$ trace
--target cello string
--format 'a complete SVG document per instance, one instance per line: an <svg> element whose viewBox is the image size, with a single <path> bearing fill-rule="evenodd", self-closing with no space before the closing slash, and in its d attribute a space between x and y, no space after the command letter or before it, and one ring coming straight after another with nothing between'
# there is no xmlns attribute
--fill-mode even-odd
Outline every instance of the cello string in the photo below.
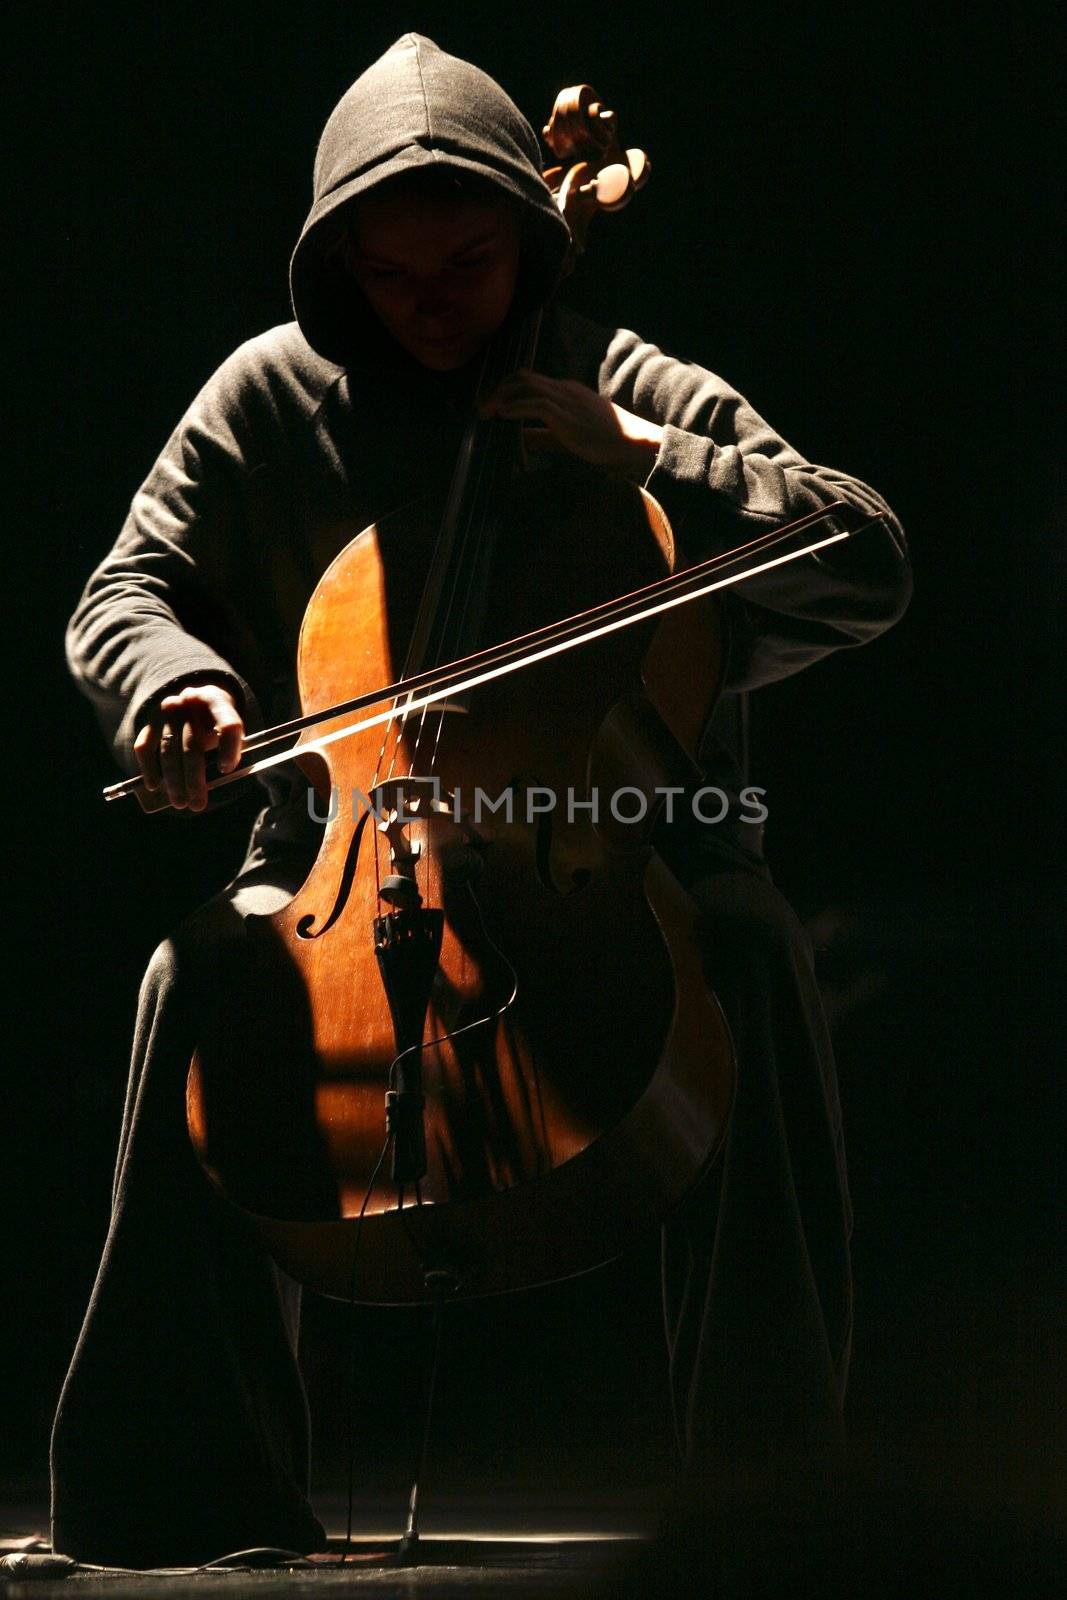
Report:
<svg viewBox="0 0 1067 1600"><path fill-rule="evenodd" d="M479 571L479 560L485 546L490 507L487 486L492 468L493 432L496 424L480 424L486 437L482 449L476 452L474 481L467 491L468 508L449 559L450 575L443 615L439 604L432 633L433 659L420 665L440 666L441 656L455 653L450 638L462 640ZM390 1081L394 1080L399 1064L409 1055L419 1055L487 1023L512 1004L519 990L515 968L497 951L511 975L513 989L501 1009L430 1040L421 1040L395 1057L390 1069ZM414 741L408 743L407 773L410 778L416 769L431 706L423 705ZM403 746L406 715L402 712L388 723L386 737L393 733L393 748L386 781L394 776L398 753ZM421 863L417 860L413 870L417 886L421 864L424 876L423 899L429 896L430 849L429 832L431 813L427 811ZM442 706L438 712L428 770L431 775L435 769L446 712ZM521 338L513 331L503 355L507 371L513 370L520 351ZM426 1429L414 1495L424 1466L428 1441L433 1388L431 1380L431 1399L427 1409ZM479 374L476 395L482 394L488 351ZM375 848L376 887L380 894L379 855ZM421 1185L415 1181L415 1204L423 1204ZM404 1191L398 1187L397 1210L403 1211ZM434 1376L441 1337L439 1331L435 1343ZM376 776L381 772L382 757L380 753ZM458 607L458 623L452 623ZM399 696L392 709L399 707Z"/></svg>
<svg viewBox="0 0 1067 1600"><path fill-rule="evenodd" d="M475 495L481 494L482 499L476 536L468 531L466 542L468 548L472 538L475 555L467 571L466 590L455 635L461 641L470 613L470 603L476 579L479 554L485 547L485 531L489 521L488 495L484 491L485 479L489 472L488 460L493 444L493 432L496 427L495 422L489 422L490 431L484 453L485 458L478 481L475 486ZM432 772L437 764L441 739L447 714L443 702L438 709L428 769ZM416 748L422 737L429 709L427 706L422 714ZM452 599L457 591L454 587Z"/></svg>
<svg viewBox="0 0 1067 1600"><path fill-rule="evenodd" d="M438 595L432 625L427 627L424 648L431 654L430 669L439 668L449 640L448 628L455 602L456 591L468 559L471 517L469 511L461 518L464 504L480 498L489 457L488 443L478 449L479 434L485 432L476 412L468 429L454 476L436 549L440 553L447 528L451 544L442 581L447 581L444 614ZM399 754L407 749L407 776L414 774L427 721L428 705L423 704L413 740L404 739L409 712L407 704L400 704L388 777L392 779ZM475 397L483 393L495 346L489 346L483 353L475 385ZM430 864L429 839L429 816L428 812L423 834L424 847L420 853L424 871L423 896L428 896ZM442 704L429 770L432 775L445 710ZM414 868L415 883L418 888L419 866L417 861ZM472 457L474 466L474 488L470 487ZM407 656L411 662L414 640ZM425 669L427 665L425 658L418 665ZM417 629L424 616L421 608Z"/></svg>
<svg viewBox="0 0 1067 1600"><path fill-rule="evenodd" d="M420 675L411 668L420 634L432 636L432 631L426 626L431 590L443 552L445 539L451 533L453 537L466 488L474 442L473 424L468 424L464 431L433 547L425 584L403 667L398 680L397 710L403 721L403 714L400 704L404 697L403 687L409 677ZM488 346L482 355L477 384L483 383L490 352ZM397 750L395 745L386 779L391 779L394 772ZM375 775L376 782L380 775L380 765ZM424 650L429 639L424 638L423 645Z"/></svg>
<svg viewBox="0 0 1067 1600"><path fill-rule="evenodd" d="M433 660L429 662L430 670L441 666L443 657L450 654L448 629L470 542L470 509L454 532L443 617L439 599L430 638ZM405 749L408 754L408 779L415 773L430 708L429 704L423 704L413 739L405 739L406 711L402 714L395 738L394 759L390 762L389 777L393 773L398 750ZM470 437L470 455L474 460L474 488L470 488L470 457L467 461L464 495L469 503L478 500L486 470L486 444L478 449L478 435L484 429L475 416ZM414 880L419 883L419 866L422 866L422 898L427 899L430 893L430 814L427 810L421 861L414 866ZM442 706L438 715L437 731L427 773L432 777L446 709ZM486 350L479 368L475 394L482 392L491 351ZM453 506L453 515L458 518L460 506Z"/></svg>
<svg viewBox="0 0 1067 1600"><path fill-rule="evenodd" d="M471 598L476 580L481 582L481 561L492 561L496 548L488 543L487 532L491 524L492 513L491 492L495 482L495 463L488 489L483 489L483 500L475 548L477 553L471 572L457 634L458 639L463 639L469 616ZM515 329L504 366L505 375L512 376L521 366L534 364L542 323L542 312L539 307L532 315L524 319ZM431 763L431 771L436 764L446 714L443 707L439 715ZM493 418L486 453L490 461L493 443L502 437L502 423ZM488 572L484 576L484 605L488 603ZM483 614L482 625L483 629L488 618Z"/></svg>
<svg viewBox="0 0 1067 1600"><path fill-rule="evenodd" d="M448 632L461 588L465 585L454 637L461 642L470 614L470 606L480 570L479 562L486 547L486 533L491 517L491 486L495 470L494 448L500 436L498 423L493 419L479 424L484 443L477 456L476 475L469 497L469 508L460 540L458 556L454 561L452 582L438 637L438 648L447 655ZM501 359L492 375L493 383L500 382L500 373L510 375L516 369L524 347L536 333L540 320L539 313L532 327L530 318L525 318L509 331L502 347ZM438 710L429 770L434 770L447 711L442 704ZM483 393L490 357L487 351L475 393L475 405ZM423 710L415 743L415 753L421 743L429 712L428 707Z"/></svg>
<svg viewBox="0 0 1067 1600"><path fill-rule="evenodd" d="M456 524L469 481L471 454L475 455L477 422L473 421L467 428L460 450L434 547L430 570L415 626L416 637L423 622L432 575L440 558L446 534L451 533L453 548L447 557L454 591L457 558L455 548ZM379 781L386 744L392 734L392 747L386 781L391 781L395 773L398 757L408 748L407 777L413 776L427 711L423 706L413 745L405 742L406 709L402 706L405 697L402 691L394 701L395 719L389 723L375 772L375 784ZM442 625L439 621L440 603L438 598L433 625L429 628L428 641L436 658L428 665L440 667ZM425 847L420 853L424 869L423 898L429 894L429 822L423 830ZM489 347L483 353L476 382L476 393L481 391L490 357ZM410 643L401 682L408 676L416 641L414 637ZM417 860L414 867L414 880L418 890L419 864ZM466 542L460 535L460 560ZM451 605L451 596L446 609L445 628ZM429 664L423 659L418 664L420 671ZM375 854L377 867L378 852L376 843Z"/></svg>
<svg viewBox="0 0 1067 1600"><path fill-rule="evenodd" d="M460 583L464 573L470 548L472 516L469 511L458 537L458 550L453 552L452 568L449 587L443 613L439 618L435 641L435 659L432 666L439 666L441 655L450 653L444 648L449 639L449 629ZM476 454L473 486L470 492L471 497L476 503L481 492L487 470L488 442ZM409 774L414 770L414 763L420 748L430 708L423 706L411 747ZM442 721L445 713L443 706L438 713ZM478 424L479 431L484 430L485 424ZM471 580L467 575L468 588ZM456 637L462 637L460 630Z"/></svg>
<svg viewBox="0 0 1067 1600"><path fill-rule="evenodd" d="M461 584L465 578L465 591L453 637L461 642L470 612L470 602L477 576L479 552L484 548L485 534L489 516L486 482L491 472L490 462L495 441L496 423L491 421L481 425L485 431L485 443L481 452L477 476L471 492L472 503L466 526L441 634L443 644L450 643L448 632ZM441 737L447 712L443 704L438 708L429 765L431 773L436 766ZM423 709L416 744L416 751L421 742L430 708ZM445 649L443 653L448 656L452 651Z"/></svg>
<svg viewBox="0 0 1067 1600"><path fill-rule="evenodd" d="M517 970L489 932L483 907L472 882L466 885L485 941L512 977L512 991L508 999L490 1020L501 1021L519 998L520 984ZM507 366L510 373L523 365L533 366L540 337L542 315L539 309L535 316L522 330L526 335L524 351L521 336L517 338L514 356ZM537 1052L533 1052L534 1099L538 1109L538 1115L542 1163L549 1154L542 1083ZM439 718L433 758L435 763L444 717L443 711ZM488 505L483 512L484 521L488 523L489 511ZM479 540L484 540L484 527L479 533ZM465 606L460 633L467 614Z"/></svg>
<svg viewBox="0 0 1067 1600"><path fill-rule="evenodd" d="M473 483L467 482L465 511L450 558L450 581L442 616L439 606L433 633L435 667L461 647L470 612L471 597L479 578L491 507L490 487L495 473L494 457L498 423L476 420L472 451L474 466ZM497 383L500 370L511 373L521 352L524 324L510 330L495 370L491 369L496 348L485 351L475 387L474 406L487 388ZM434 706L430 702L422 707L414 739L408 742L408 776L414 774ZM426 773L432 776L437 768L442 733L448 713L444 700L438 705ZM429 894L430 853L429 820L427 816L422 857L424 869L424 896ZM453 621L460 593L458 622ZM418 863L414 870L418 882Z"/></svg>

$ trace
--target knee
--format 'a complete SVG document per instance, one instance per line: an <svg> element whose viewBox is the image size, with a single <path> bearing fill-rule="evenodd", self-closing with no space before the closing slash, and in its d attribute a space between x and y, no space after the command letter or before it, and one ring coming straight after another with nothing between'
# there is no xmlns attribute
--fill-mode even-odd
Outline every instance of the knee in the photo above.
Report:
<svg viewBox="0 0 1067 1600"><path fill-rule="evenodd" d="M244 943L243 919L225 902L213 901L193 912L154 951L147 965L141 988L141 1003L154 1005L176 993L195 988L200 989L216 980L228 960L232 961Z"/></svg>
<svg viewBox="0 0 1067 1600"><path fill-rule="evenodd" d="M148 963L141 983L140 1002L142 1008L149 1005L154 1006L164 997L172 992L176 983L179 963L177 950L173 939L166 939L157 946Z"/></svg>

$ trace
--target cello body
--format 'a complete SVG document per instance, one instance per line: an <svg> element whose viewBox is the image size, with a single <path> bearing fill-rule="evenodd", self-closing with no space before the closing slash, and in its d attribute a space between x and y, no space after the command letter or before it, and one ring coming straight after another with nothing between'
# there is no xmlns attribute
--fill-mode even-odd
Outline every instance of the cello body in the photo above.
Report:
<svg viewBox="0 0 1067 1600"><path fill-rule="evenodd" d="M653 846L663 789L694 787L696 749L721 685L723 649L715 601L709 597L481 687L460 703L394 720L298 758L329 821L310 877L282 913L249 922L255 980L221 1009L227 1028L202 1041L188 1080L189 1128L202 1162L226 1195L246 1212L284 1271L320 1292L358 1301L414 1304L440 1291L476 1296L553 1281L609 1261L670 1210L717 1152L729 1114L735 1068L726 1022L703 977L692 902ZM488 571L463 599L481 641L507 640L652 582L680 564L664 512L646 492L569 458L544 457L496 496L499 526ZM414 629L436 527L410 511L365 529L332 561L310 602L301 631L298 671L305 713L399 678ZM416 1065L424 1170L414 1183L389 1164L385 1107L398 1062ZM379 946L413 945L402 916L386 926L398 887L433 912L432 951L394 950L402 979L387 990Z"/></svg>

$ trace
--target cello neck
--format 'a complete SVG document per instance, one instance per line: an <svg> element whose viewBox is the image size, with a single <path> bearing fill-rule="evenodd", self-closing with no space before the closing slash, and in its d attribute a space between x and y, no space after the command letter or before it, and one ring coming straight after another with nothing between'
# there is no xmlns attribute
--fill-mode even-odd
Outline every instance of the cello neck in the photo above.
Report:
<svg viewBox="0 0 1067 1600"><path fill-rule="evenodd" d="M484 420L475 410L464 431L402 673L404 679L476 651L482 643L491 563L497 532L494 504L501 474L511 469L518 456L521 424L494 418ZM486 349L476 391L475 404L512 373L534 365L543 315L539 309L509 327L508 323Z"/></svg>

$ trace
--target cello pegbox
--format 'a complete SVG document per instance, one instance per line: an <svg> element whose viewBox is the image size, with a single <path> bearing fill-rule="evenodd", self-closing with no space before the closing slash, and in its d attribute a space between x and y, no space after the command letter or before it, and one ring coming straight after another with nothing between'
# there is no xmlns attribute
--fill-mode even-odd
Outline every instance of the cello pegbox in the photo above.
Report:
<svg viewBox="0 0 1067 1600"><path fill-rule="evenodd" d="M651 168L646 152L636 148L625 150L620 145L615 111L605 107L590 85L584 84L565 89L558 95L549 120L543 129L544 140L561 165L546 168L543 175L580 248L591 217L598 210L617 211L627 204L632 194L646 182Z"/></svg>

